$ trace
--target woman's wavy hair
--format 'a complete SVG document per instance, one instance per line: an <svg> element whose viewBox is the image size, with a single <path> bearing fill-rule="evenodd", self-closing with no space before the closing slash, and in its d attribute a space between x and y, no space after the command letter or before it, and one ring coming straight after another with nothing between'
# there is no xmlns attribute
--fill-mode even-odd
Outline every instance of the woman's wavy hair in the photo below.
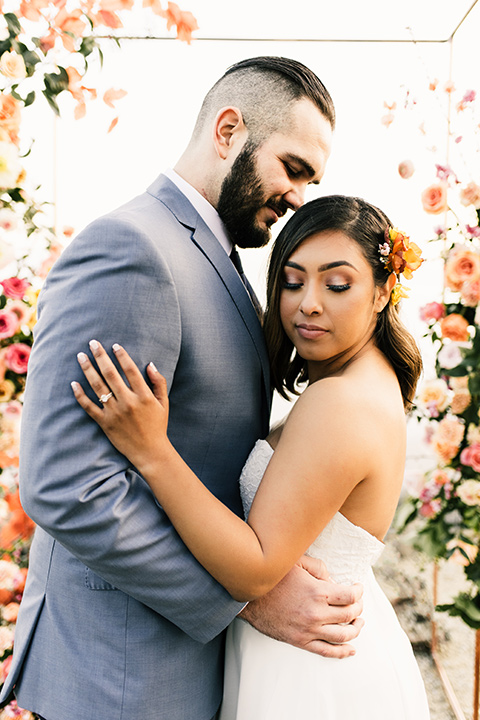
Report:
<svg viewBox="0 0 480 720"><path fill-rule="evenodd" d="M313 235L326 230L338 230L357 242L372 269L375 285L380 287L385 284L390 274L380 260L379 245L385 243L384 232L392 223L382 211L360 198L336 195L317 198L298 209L282 230L274 243L270 258L267 279L267 306L264 322L264 329L269 351L272 375L272 385L283 397L288 399L288 392L298 394L297 384L308 381L307 361L300 357L282 327L280 316L280 297L283 285L283 272L286 261L301 243ZM406 410L411 409L418 380L422 370L421 356L414 339L400 320L398 306L388 302L384 309L378 314L374 336L376 344L392 365L399 382Z"/></svg>

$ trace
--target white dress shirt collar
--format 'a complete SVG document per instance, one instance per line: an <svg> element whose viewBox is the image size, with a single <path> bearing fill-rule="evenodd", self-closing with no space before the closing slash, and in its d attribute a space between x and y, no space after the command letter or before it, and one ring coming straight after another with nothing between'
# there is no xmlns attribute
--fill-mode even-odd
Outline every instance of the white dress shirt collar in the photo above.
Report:
<svg viewBox="0 0 480 720"><path fill-rule="evenodd" d="M197 211L224 249L227 254L230 255L233 245L228 235L224 225L216 209L189 183L185 180L174 170L169 167L164 173L188 199Z"/></svg>

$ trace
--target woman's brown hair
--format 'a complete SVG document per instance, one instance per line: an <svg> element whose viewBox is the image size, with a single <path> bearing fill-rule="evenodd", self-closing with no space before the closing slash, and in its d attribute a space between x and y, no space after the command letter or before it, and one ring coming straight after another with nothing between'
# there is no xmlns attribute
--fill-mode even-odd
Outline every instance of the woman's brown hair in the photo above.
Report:
<svg viewBox="0 0 480 720"><path fill-rule="evenodd" d="M379 248L385 241L384 232L392 224L387 216L379 209L360 198L336 195L319 198L308 203L300 208L283 228L272 247L267 278L267 306L264 323L264 327L270 358L273 387L284 397L288 398L288 392L298 394L297 384L308 381L307 362L298 355L282 326L280 316L280 297L283 286L283 275L285 263L299 245L313 235L326 230L339 230L358 244L372 269L375 286L384 286L390 274L380 260ZM378 315L374 336L376 344L390 362L397 376L406 409L410 409L414 398L416 386L422 370L421 355L413 337L400 320L398 306L389 302Z"/></svg>

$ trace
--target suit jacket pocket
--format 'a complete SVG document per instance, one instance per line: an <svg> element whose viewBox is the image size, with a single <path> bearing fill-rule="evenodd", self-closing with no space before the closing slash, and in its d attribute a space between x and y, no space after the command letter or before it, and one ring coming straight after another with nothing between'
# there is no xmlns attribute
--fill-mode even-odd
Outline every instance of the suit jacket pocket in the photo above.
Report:
<svg viewBox="0 0 480 720"><path fill-rule="evenodd" d="M86 567L85 570L85 583L87 588L91 590L104 591L118 591L118 589L93 572L90 568Z"/></svg>

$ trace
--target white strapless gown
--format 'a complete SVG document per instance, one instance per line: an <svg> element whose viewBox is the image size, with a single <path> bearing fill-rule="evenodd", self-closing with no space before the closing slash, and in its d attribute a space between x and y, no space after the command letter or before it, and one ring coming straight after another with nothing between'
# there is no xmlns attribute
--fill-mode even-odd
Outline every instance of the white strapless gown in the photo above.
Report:
<svg viewBox="0 0 480 720"><path fill-rule="evenodd" d="M339 583L350 584L359 580L364 586L364 626L358 638L352 642L356 650L355 656L341 660L324 658L267 637L240 619L234 620L227 633L224 698L219 720L427 720L430 716L423 682L409 640L401 628L391 605L376 581L371 568L382 552L383 543L363 529L353 524L338 512L309 549L308 554L324 560L332 578ZM253 449L242 472L240 483L246 517L273 451L267 441L259 440Z"/></svg>

